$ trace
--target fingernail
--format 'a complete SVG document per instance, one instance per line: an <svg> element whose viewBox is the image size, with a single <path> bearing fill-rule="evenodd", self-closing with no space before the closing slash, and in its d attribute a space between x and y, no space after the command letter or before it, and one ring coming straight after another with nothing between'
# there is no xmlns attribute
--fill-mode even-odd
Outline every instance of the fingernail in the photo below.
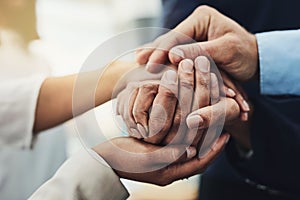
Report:
<svg viewBox="0 0 300 200"><path fill-rule="evenodd" d="M137 127L139 131L143 138L146 138L147 137L147 133L145 129L141 124L137 124Z"/></svg>
<svg viewBox="0 0 300 200"><path fill-rule="evenodd" d="M132 134L132 137L134 137L138 139L141 139L141 137L139 133L135 128L131 128L130 130Z"/></svg>
<svg viewBox="0 0 300 200"><path fill-rule="evenodd" d="M202 56L198 57L197 57L195 62L197 67L198 67L200 71L205 73L209 72L210 63L206 57Z"/></svg>
<svg viewBox="0 0 300 200"><path fill-rule="evenodd" d="M202 122L203 124L203 119L198 115L191 115L193 116L188 116L187 120L186 120L188 127L192 129L193 128L201 128Z"/></svg>
<svg viewBox="0 0 300 200"><path fill-rule="evenodd" d="M178 48L172 48L170 52L176 56L178 56L182 58L184 58L184 52Z"/></svg>
<svg viewBox="0 0 300 200"><path fill-rule="evenodd" d="M177 80L177 75L175 71L169 70L164 73L162 78L161 81L166 84L175 84Z"/></svg>
<svg viewBox="0 0 300 200"><path fill-rule="evenodd" d="M229 87L227 91L228 95L229 96L233 97L236 96L236 93L231 89Z"/></svg>
<svg viewBox="0 0 300 200"><path fill-rule="evenodd" d="M244 99L243 104L245 111L250 111L250 108L248 103L247 103Z"/></svg>
<svg viewBox="0 0 300 200"><path fill-rule="evenodd" d="M248 119L248 113L246 112L242 112L241 115L241 120L243 121L247 121Z"/></svg>
<svg viewBox="0 0 300 200"><path fill-rule="evenodd" d="M227 135L227 137L225 141L226 144L229 142L230 136L231 135Z"/></svg>
<svg viewBox="0 0 300 200"><path fill-rule="evenodd" d="M197 153L195 148L193 147L186 147L187 158L189 159L194 157L196 154Z"/></svg>
<svg viewBox="0 0 300 200"><path fill-rule="evenodd" d="M184 72L190 73L193 72L193 61L189 59L184 59L186 60L183 60L180 64Z"/></svg>

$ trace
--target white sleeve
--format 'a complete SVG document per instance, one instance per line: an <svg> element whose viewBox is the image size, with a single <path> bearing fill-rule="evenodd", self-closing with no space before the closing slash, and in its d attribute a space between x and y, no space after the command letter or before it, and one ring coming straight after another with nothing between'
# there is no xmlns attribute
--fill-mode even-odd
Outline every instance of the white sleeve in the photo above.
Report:
<svg viewBox="0 0 300 200"><path fill-rule="evenodd" d="M129 195L127 191L120 181L120 179L101 157L92 150L83 150L83 151L67 160L60 168L53 177L39 188L28 200L78 200L82 199L91 200L120 200L127 199Z"/></svg>
<svg viewBox="0 0 300 200"><path fill-rule="evenodd" d="M0 103L0 146L12 146L22 148L29 148L32 144L33 137L32 132L34 123L36 106L40 89L42 84L46 77L45 75L39 74L33 74L33 75L16 79L12 79L0 80L0 90L1 94Z"/></svg>

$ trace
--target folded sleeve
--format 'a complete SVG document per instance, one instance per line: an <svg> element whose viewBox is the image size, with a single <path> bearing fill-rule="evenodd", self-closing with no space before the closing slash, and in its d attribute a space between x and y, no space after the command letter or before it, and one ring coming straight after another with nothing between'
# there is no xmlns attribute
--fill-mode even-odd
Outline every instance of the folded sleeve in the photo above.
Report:
<svg viewBox="0 0 300 200"><path fill-rule="evenodd" d="M129 195L119 178L100 156L92 150L88 149L81 152L67 160L60 168L53 177L39 188L28 200L79 200L83 199L90 200L120 200L127 199Z"/></svg>
<svg viewBox="0 0 300 200"><path fill-rule="evenodd" d="M299 82L300 78L300 30L293 30L289 31L278 31L268 32L256 34L257 41L258 45L259 56L260 72L260 89L262 94L271 95L300 95L300 86Z"/></svg>
<svg viewBox="0 0 300 200"><path fill-rule="evenodd" d="M46 77L45 75L34 74L30 76L18 78L19 79L8 79L0 81L0 90L1 94L0 103L0 146L3 147L7 146L21 148L30 148L34 139L32 135L35 116L36 106L41 86Z"/></svg>

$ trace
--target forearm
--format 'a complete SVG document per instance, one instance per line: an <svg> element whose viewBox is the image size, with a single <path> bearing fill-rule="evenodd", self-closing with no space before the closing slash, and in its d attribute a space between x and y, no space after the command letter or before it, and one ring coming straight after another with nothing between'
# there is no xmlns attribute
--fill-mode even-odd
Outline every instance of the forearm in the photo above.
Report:
<svg viewBox="0 0 300 200"><path fill-rule="evenodd" d="M120 78L129 71L137 67L136 63L126 62L114 62L107 68L105 70L80 73L80 76L77 74L61 77L47 78L43 83L40 90L36 108L35 122L33 131L38 132L50 128L66 121L72 118L74 114L77 115L81 114L89 110L110 100L115 86ZM80 101L76 105L76 112L73 114L74 87L76 86L77 94L80 94ZM76 85L79 78L80 80L80 84ZM94 100L93 104L89 103ZM99 79L101 74L101 79Z"/></svg>

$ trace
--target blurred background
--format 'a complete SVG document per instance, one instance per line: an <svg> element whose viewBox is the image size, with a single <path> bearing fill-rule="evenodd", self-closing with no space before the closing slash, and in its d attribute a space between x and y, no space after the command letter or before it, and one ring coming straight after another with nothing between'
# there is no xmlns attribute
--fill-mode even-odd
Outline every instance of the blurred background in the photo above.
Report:
<svg viewBox="0 0 300 200"><path fill-rule="evenodd" d="M159 20L161 9L161 4L160 0L143 1L139 0L36 0L37 30L40 40L33 41L30 45L30 49L35 55L44 59L45 65L49 66L54 76L66 75L78 72L83 63L90 53L103 42L117 34L134 28L159 26ZM198 176L183 181L179 181L169 186L162 188L147 184L138 183L126 180L122 180L131 194L130 199L147 199L151 200L158 199L193 199L197 196L198 180ZM47 157L53 162L57 161L58 165L52 164L51 170L43 170L38 172L46 180L53 174L61 162L67 157L78 151L82 146L77 136L76 130L73 119L63 125L48 131L39 137L39 141L47 140L44 138L48 136L60 138L64 134L64 141L67 148L65 153L52 152L52 155ZM97 108L93 111L96 115L98 123L105 135L117 136L122 134L116 125L111 115L112 111L111 102ZM93 138L97 133L87 121L83 123L86 128L87 135ZM35 152L47 148L52 148L48 138L46 143L50 146L36 144ZM33 190L39 185L27 186L27 190ZM22 165L34 165L25 161ZM50 164L44 164L44 168L50 168ZM12 184L10 191L16 190ZM30 184L27 179L22 181L25 183ZM43 160L37 159L38 162L44 162Z"/></svg>

